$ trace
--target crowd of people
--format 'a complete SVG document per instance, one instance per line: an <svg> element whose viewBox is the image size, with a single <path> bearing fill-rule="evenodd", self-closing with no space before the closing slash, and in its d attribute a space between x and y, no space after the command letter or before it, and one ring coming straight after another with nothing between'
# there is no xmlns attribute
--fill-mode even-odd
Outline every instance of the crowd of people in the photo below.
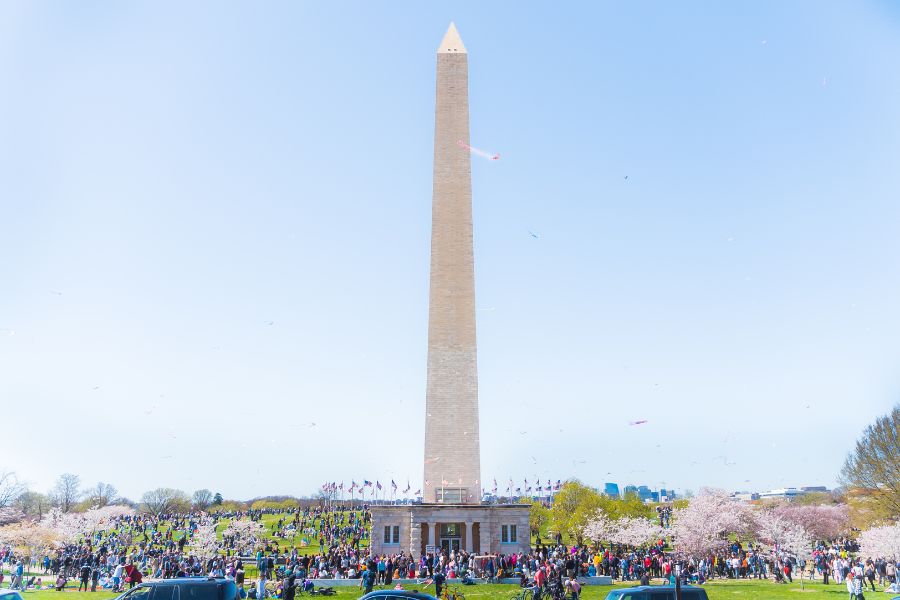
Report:
<svg viewBox="0 0 900 600"><path fill-rule="evenodd" d="M396 585L397 580L414 580L434 587L439 594L448 579L472 582L477 578L492 581L511 578L541 594L555 598L578 593L580 577L609 576L614 580L648 584L653 580L702 584L711 579L771 579L777 582L792 582L796 577L819 578L825 583L847 584L849 590L890 586L897 590L900 564L880 557L856 557L853 543L846 540L818 544L809 557L801 558L785 553L737 543L721 551L698 557L681 557L668 552L663 540L647 548L596 545L566 546L559 535L547 544L538 539L529 553L478 555L460 550L415 556L408 552L377 556L370 555L366 542L371 519L366 506L316 506L304 508L212 514L125 515L83 539L38 557L16 556L11 547L0 548L0 563L9 568L11 589L63 589L77 580L79 591L120 590L135 586L145 578L170 578L201 574L232 578L243 593L253 598L276 597L292 600L296 589L308 589L314 579L358 579L360 588ZM195 536L200 526L218 526L224 519L259 523L259 534L246 537L233 536L223 524L214 552L202 557L195 545Z"/></svg>

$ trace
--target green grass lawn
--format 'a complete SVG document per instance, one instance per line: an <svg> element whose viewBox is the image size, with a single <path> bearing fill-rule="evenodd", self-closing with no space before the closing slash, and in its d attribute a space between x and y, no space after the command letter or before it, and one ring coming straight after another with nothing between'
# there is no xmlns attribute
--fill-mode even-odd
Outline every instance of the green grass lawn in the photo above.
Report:
<svg viewBox="0 0 900 600"><path fill-rule="evenodd" d="M710 600L749 600L754 597L770 600L844 600L848 597L845 585L832 584L825 586L820 582L805 582L803 590L798 582L786 585L765 581L743 581L714 581L704 585ZM509 600L519 589L514 585L477 585L475 586L454 586L465 595L466 600ZM32 591L24 593L26 600L50 600L64 594L67 600L108 600L116 596L108 592L75 592L71 584L69 589L60 593L53 591ZM581 600L602 600L612 589L628 587L632 585L619 583L612 587L604 586L587 586L583 588ZM353 600L362 595L357 587L336 587L338 600ZM888 600L894 596L880 592L867 592L867 600L880 599ZM433 588L427 588L426 592L433 593ZM414 586L415 589L423 589L422 586ZM77 595L79 599L71 598Z"/></svg>

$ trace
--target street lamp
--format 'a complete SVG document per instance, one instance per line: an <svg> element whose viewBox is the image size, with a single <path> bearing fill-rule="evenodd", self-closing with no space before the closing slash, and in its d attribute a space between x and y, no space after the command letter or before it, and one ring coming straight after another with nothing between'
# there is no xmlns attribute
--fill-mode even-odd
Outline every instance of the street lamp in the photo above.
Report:
<svg viewBox="0 0 900 600"><path fill-rule="evenodd" d="M675 577L675 600L682 600L681 585L681 564L676 564L674 569Z"/></svg>

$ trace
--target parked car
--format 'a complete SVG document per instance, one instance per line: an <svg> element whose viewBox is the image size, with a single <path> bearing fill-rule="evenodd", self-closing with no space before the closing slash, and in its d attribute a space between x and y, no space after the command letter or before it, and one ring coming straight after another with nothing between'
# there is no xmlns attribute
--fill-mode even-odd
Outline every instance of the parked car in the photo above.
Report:
<svg viewBox="0 0 900 600"><path fill-rule="evenodd" d="M4 589L0 591L0 600L22 600L22 596L19 592L15 590Z"/></svg>
<svg viewBox="0 0 900 600"><path fill-rule="evenodd" d="M674 586L669 585L667 586L641 586L630 588L619 589L611 592L606 596L606 600L676 600L676 591ZM704 588L692 586L681 586L681 593L682 600L709 600Z"/></svg>
<svg viewBox="0 0 900 600"><path fill-rule="evenodd" d="M436 597L414 590L382 590L380 591L373 591L363 596L358 600L436 600Z"/></svg>
<svg viewBox="0 0 900 600"><path fill-rule="evenodd" d="M222 578L204 577L186 577L180 578L155 580L147 581L129 590L115 599L117 600L239 600L239 591L234 581Z"/></svg>

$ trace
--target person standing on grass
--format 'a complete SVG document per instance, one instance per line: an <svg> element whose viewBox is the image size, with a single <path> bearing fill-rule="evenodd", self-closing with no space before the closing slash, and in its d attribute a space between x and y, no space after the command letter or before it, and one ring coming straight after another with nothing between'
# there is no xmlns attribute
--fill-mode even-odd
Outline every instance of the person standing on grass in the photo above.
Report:
<svg viewBox="0 0 900 600"><path fill-rule="evenodd" d="M875 575L876 575L874 563L870 559L866 564L864 572L865 579L867 579L871 587L871 591L874 592L876 591L875 584ZM863 585L865 585L865 581L863 581Z"/></svg>
<svg viewBox="0 0 900 600"><path fill-rule="evenodd" d="M90 566L86 562L80 567L79 576L79 583L78 592L84 591L88 591L88 583L92 570Z"/></svg>
<svg viewBox="0 0 900 600"><path fill-rule="evenodd" d="M16 573L16 587L19 589L24 590L25 588L23 584L24 579L24 563L19 559L16 564L15 575Z"/></svg>
<svg viewBox="0 0 900 600"><path fill-rule="evenodd" d="M123 567L121 564L116 564L115 568L113 572L113 591L120 592L121 590Z"/></svg>
<svg viewBox="0 0 900 600"><path fill-rule="evenodd" d="M365 594L371 593L373 589L375 582L375 578L376 576L373 570L367 567L363 572L360 581L360 588L365 588Z"/></svg>
<svg viewBox="0 0 900 600"><path fill-rule="evenodd" d="M445 576L442 569L436 568L434 574L433 579L435 587L436 594L436 598L441 598L441 594L446 577Z"/></svg>

